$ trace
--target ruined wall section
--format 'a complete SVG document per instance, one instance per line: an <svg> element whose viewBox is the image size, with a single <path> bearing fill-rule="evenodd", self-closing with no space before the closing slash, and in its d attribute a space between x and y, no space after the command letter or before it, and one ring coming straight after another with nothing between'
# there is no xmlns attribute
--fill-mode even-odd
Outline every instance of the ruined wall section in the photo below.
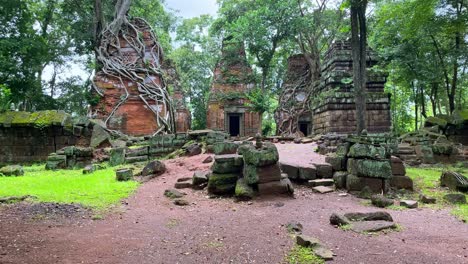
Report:
<svg viewBox="0 0 468 264"><path fill-rule="evenodd" d="M67 146L79 145L80 146L89 146L92 133L92 127L89 122L72 122L70 115L62 111L54 111L41 111L32 113L26 112L6 112L0 114L0 164L15 163L27 163L45 161L50 153L52 153Z"/></svg>
<svg viewBox="0 0 468 264"><path fill-rule="evenodd" d="M162 67L164 71L164 79L168 88L171 93L171 99L172 97L175 119L176 133L187 132L191 127L191 115L186 103L186 95L184 91L180 80L179 75L171 59L165 59L163 63Z"/></svg>
<svg viewBox="0 0 468 264"><path fill-rule="evenodd" d="M345 41L340 41L333 44L326 54L322 68L322 75L320 84L314 87L314 92L316 100L312 100L314 133L318 134L333 133L354 133L356 129L355 104L352 80L352 61L351 46L349 42ZM386 75L372 70L371 67L377 64L377 57L375 53L369 50L367 57L367 66L368 66L366 87L367 89L367 130L372 133L390 132L391 121L390 110L390 95L384 91L384 87L386 80Z"/></svg>

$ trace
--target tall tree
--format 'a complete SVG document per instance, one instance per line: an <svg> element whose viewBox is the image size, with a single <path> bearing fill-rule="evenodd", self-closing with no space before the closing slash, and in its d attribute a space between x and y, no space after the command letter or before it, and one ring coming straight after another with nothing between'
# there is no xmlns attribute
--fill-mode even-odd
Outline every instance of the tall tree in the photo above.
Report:
<svg viewBox="0 0 468 264"><path fill-rule="evenodd" d="M366 67L367 45L367 35L366 16L367 0L350 0L351 32L351 39L353 63L353 81L355 96L357 131L358 135L367 127L366 124Z"/></svg>

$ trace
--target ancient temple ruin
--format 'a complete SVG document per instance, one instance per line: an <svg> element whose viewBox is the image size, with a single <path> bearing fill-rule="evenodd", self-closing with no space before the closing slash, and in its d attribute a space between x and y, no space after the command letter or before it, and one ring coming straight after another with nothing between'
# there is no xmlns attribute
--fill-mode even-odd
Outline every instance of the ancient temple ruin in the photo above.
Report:
<svg viewBox="0 0 468 264"><path fill-rule="evenodd" d="M324 58L319 82L311 82L307 75L309 67L307 61L303 55L294 55L288 59L288 71L282 90L279 107L274 115L278 126L278 134L283 136L288 133L299 133L304 135L315 134L338 133L343 134L356 132L355 102L352 78L352 56L350 43L346 41L337 41L330 47ZM377 55L372 51L368 49L367 62L368 69L367 74L367 130L372 133L386 132L390 131L391 122L390 111L390 101L389 94L384 92L384 87L386 80L386 74L373 71L371 67L377 64Z"/></svg>
<svg viewBox="0 0 468 264"><path fill-rule="evenodd" d="M252 71L247 62L244 45L229 38L223 40L222 56L214 71L214 77L210 93L207 115L207 128L220 131L224 131L232 136L254 136L259 130L259 114L255 112L248 106L249 102L245 94L254 87Z"/></svg>
<svg viewBox="0 0 468 264"><path fill-rule="evenodd" d="M171 59L165 59L162 66L164 73L164 79L168 88L171 93L171 98L172 98L175 117L175 125L177 133L187 132L190 128L191 124L191 115L185 100L186 96L184 91L177 71Z"/></svg>
<svg viewBox="0 0 468 264"><path fill-rule="evenodd" d="M315 86L313 92L315 100L312 100L313 128L314 133L321 134L336 132L337 133L352 133L356 131L356 110L352 80L352 57L351 46L348 41L336 41L326 53L322 67L321 80L318 86ZM377 64L377 56L373 51L368 49L367 54L367 65L368 69L366 86L367 90L366 101L367 112L366 114L367 130L372 133L386 132L390 131L391 122L390 109L390 98L388 93L384 92L384 87L386 80L386 74L373 71L371 67Z"/></svg>
<svg viewBox="0 0 468 264"><path fill-rule="evenodd" d="M155 35L146 21L136 18L128 24L123 24L117 35L108 28L103 31L97 58L102 67L96 74L93 81L94 91L100 98L98 103L92 107L90 115L94 118L103 120L108 129L119 131L129 135L146 135L160 133L175 133L174 114L171 99L165 85L162 74L161 65L163 58L163 53Z"/></svg>
<svg viewBox="0 0 468 264"><path fill-rule="evenodd" d="M312 89L310 67L304 55L302 54L297 54L288 58L288 64L286 76L279 99L279 106L275 113L275 120L277 124L277 135L286 136L306 136L312 133L312 115L310 107L310 100Z"/></svg>

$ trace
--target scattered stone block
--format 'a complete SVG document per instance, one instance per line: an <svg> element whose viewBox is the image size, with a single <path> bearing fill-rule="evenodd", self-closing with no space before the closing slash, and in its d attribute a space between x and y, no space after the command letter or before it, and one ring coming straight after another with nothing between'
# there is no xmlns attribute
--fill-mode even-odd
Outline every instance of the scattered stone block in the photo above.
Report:
<svg viewBox="0 0 468 264"><path fill-rule="evenodd" d="M184 147L183 149L185 150L185 154L190 157L191 156L193 156L198 155L202 153L202 149L200 144L196 143L189 145Z"/></svg>
<svg viewBox="0 0 468 264"><path fill-rule="evenodd" d="M234 173L239 173L242 171L243 165L243 160L242 156L235 154L228 154L224 155L216 155L214 159L215 159L215 161L212 167L212 171L215 173L221 174Z"/></svg>
<svg viewBox="0 0 468 264"><path fill-rule="evenodd" d="M189 181L193 178L189 177L181 177L183 178L179 178L178 177L177 182L184 182Z"/></svg>
<svg viewBox="0 0 468 264"><path fill-rule="evenodd" d="M115 166L119 165L124 164L125 160L125 152L126 152L125 148L112 148L110 151L110 158L109 162L110 166Z"/></svg>
<svg viewBox="0 0 468 264"><path fill-rule="evenodd" d="M207 184L210 172L208 171L195 171L195 172L192 178L192 182L194 187L197 186L202 186Z"/></svg>
<svg viewBox="0 0 468 264"><path fill-rule="evenodd" d="M400 189L413 190L413 181L410 177L406 176L401 176L395 175L391 178L390 179L390 186L396 188L396 189Z"/></svg>
<svg viewBox="0 0 468 264"><path fill-rule="evenodd" d="M378 232L387 229L391 229L396 228L396 224L394 222L384 221L365 221L363 222L355 222L351 224L351 230L358 233L363 233Z"/></svg>
<svg viewBox="0 0 468 264"><path fill-rule="evenodd" d="M400 206L401 206L411 209L418 208L418 203L417 201L409 200L401 200L400 202Z"/></svg>
<svg viewBox="0 0 468 264"><path fill-rule="evenodd" d="M85 166L85 167L82 172L84 174L90 174L97 170L97 166L93 164L89 165Z"/></svg>
<svg viewBox="0 0 468 264"><path fill-rule="evenodd" d="M191 204L186 200L181 198L176 198L178 199L174 199L173 203L178 206L187 206Z"/></svg>
<svg viewBox="0 0 468 264"><path fill-rule="evenodd" d="M212 194L219 195L225 195L234 194L237 181L239 177L239 174L232 173L230 174L222 174L214 173L209 177L208 182L208 192Z"/></svg>
<svg viewBox="0 0 468 264"><path fill-rule="evenodd" d="M175 189L167 189L166 191L165 189L164 196L165 196L171 199L180 198L182 198L185 194Z"/></svg>
<svg viewBox="0 0 468 264"><path fill-rule="evenodd" d="M142 156L146 156L149 154L148 147L146 146L142 146L140 147L136 147L128 148L126 151L126 157L133 157Z"/></svg>
<svg viewBox="0 0 468 264"><path fill-rule="evenodd" d="M334 191L334 189L329 187L323 186L315 186L317 187L313 187L312 190L314 191L322 194L329 193Z"/></svg>
<svg viewBox="0 0 468 264"><path fill-rule="evenodd" d="M338 171L333 174L333 178L336 188L341 189L347 188L346 187L346 180L348 173L344 171Z"/></svg>
<svg viewBox="0 0 468 264"><path fill-rule="evenodd" d="M372 205L377 206L375 207L384 208L393 205L394 203L393 199L386 198L385 196L379 195L372 195L371 197L371 201Z"/></svg>
<svg viewBox="0 0 468 264"><path fill-rule="evenodd" d="M468 192L468 178L461 174L456 172L448 171L444 171L441 176L440 179L440 185L443 187L448 187L450 190L464 192Z"/></svg>
<svg viewBox="0 0 468 264"><path fill-rule="evenodd" d="M317 177L320 178L332 178L333 176L333 169L331 165L327 163L313 163L317 170Z"/></svg>
<svg viewBox="0 0 468 264"><path fill-rule="evenodd" d="M90 147L94 148L99 147L100 147L105 144L111 145L110 144L111 137L110 135L101 125L97 124L96 123L93 127L93 130L91 138Z"/></svg>
<svg viewBox="0 0 468 264"><path fill-rule="evenodd" d="M333 186L334 184L334 180L332 179L318 179L314 180L310 180L309 179L308 184L310 187L323 186Z"/></svg>
<svg viewBox="0 0 468 264"><path fill-rule="evenodd" d="M467 202L466 197L464 194L458 193L454 193L450 194L446 194L443 199L452 204L466 204Z"/></svg>
<svg viewBox="0 0 468 264"><path fill-rule="evenodd" d="M2 167L0 170L0 175L9 176L22 176L24 175L24 171L21 165L8 165L8 166Z"/></svg>
<svg viewBox="0 0 468 264"><path fill-rule="evenodd" d="M146 165L142 171L141 175L144 176L152 175L157 176L162 174L166 171L166 167L164 163L158 160L154 160Z"/></svg>
<svg viewBox="0 0 468 264"><path fill-rule="evenodd" d="M322 259L327 261L332 260L333 260L333 252L327 248L321 245L317 245L319 246L313 247L313 251L315 255Z"/></svg>
<svg viewBox="0 0 468 264"><path fill-rule="evenodd" d="M291 232L298 233L302 233L303 226L302 225L302 224L296 221L290 221L286 226L288 232L293 233Z"/></svg>
<svg viewBox="0 0 468 264"><path fill-rule="evenodd" d="M296 242L299 246L306 247L311 247L311 248L316 246L320 244L320 241L317 239L316 238L303 235L297 235L296 238Z"/></svg>
<svg viewBox="0 0 468 264"><path fill-rule="evenodd" d="M65 155L58 155L54 153L48 156L45 169L48 170L66 169L67 167L67 156Z"/></svg>
<svg viewBox="0 0 468 264"><path fill-rule="evenodd" d="M235 189L235 196L237 200L245 201L253 199L255 193L252 187L246 183L245 179L243 178L239 178L237 181Z"/></svg>
<svg viewBox="0 0 468 264"><path fill-rule="evenodd" d="M119 181L128 181L132 179L133 177L133 171L130 169L123 168L125 169L120 169L116 171L116 180Z"/></svg>
<svg viewBox="0 0 468 264"><path fill-rule="evenodd" d="M419 199L422 203L429 204L435 204L436 202L436 198L431 197L421 194L419 198Z"/></svg>
<svg viewBox="0 0 468 264"><path fill-rule="evenodd" d="M204 159L202 163L206 164L209 163L213 162L213 157L212 156L208 156L205 160Z"/></svg>
<svg viewBox="0 0 468 264"><path fill-rule="evenodd" d="M193 184L192 185L192 180L190 177L188 180L184 181L176 182L174 186L177 189L179 189L192 188Z"/></svg>

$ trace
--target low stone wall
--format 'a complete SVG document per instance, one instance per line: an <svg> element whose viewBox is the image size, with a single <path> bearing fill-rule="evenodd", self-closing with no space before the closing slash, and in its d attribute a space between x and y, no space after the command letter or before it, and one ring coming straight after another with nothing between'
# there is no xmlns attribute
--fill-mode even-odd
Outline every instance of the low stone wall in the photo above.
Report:
<svg viewBox="0 0 468 264"><path fill-rule="evenodd" d="M77 145L88 146L90 142L92 131L85 123L73 123L70 115L62 111L41 111L32 113L24 112L16 112L11 111L0 114L0 164L15 163L30 163L34 162L45 161L49 154L57 151L67 146Z"/></svg>

